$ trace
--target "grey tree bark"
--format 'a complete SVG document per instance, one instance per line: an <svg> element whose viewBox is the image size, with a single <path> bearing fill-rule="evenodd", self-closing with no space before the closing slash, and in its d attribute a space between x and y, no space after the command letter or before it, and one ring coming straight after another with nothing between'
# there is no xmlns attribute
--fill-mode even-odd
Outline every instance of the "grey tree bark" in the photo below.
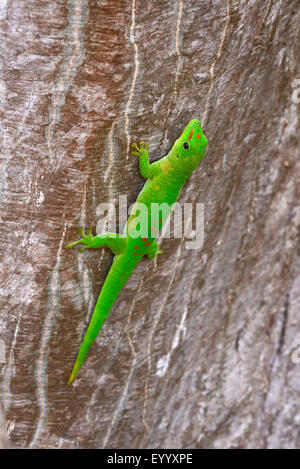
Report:
<svg viewBox="0 0 300 469"><path fill-rule="evenodd" d="M9 445L7 437L5 431L4 423L2 414L0 414L0 449L7 449Z"/></svg>
<svg viewBox="0 0 300 469"><path fill-rule="evenodd" d="M10 436L15 447L46 448L295 448L300 446L300 366L298 361L300 282L299 241L300 225L299 94L300 83L300 13L298 1L178 0L68 0L4 0L0 6L1 54L0 85L1 139L1 296L0 349L1 405L14 428ZM97 227L100 203L118 201L119 195L128 195L128 204L133 203L143 184L135 159L129 156L129 143L139 139L149 140L152 161L167 153L189 119L199 116L209 141L206 156L181 193L180 202L205 203L205 241L202 250L186 250L186 239L163 239L163 254L155 261L141 263L122 292L73 386L65 385L102 284L111 265L112 255L106 250L91 252L66 251L63 245L77 238L76 227Z"/></svg>

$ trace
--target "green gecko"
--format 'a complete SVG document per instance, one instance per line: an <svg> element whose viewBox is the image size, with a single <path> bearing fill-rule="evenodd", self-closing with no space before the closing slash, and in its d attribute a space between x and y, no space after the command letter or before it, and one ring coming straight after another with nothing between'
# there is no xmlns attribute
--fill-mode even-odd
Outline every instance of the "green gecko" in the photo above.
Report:
<svg viewBox="0 0 300 469"><path fill-rule="evenodd" d="M174 144L171 150L166 156L151 164L149 162L148 143L140 142L131 144L134 150L131 154L139 157L139 167L141 175L147 180L137 198L123 231L123 235L116 233L107 233L94 236L89 229L86 235L81 228L79 231L82 238L65 246L70 248L78 244L83 244L81 250L88 248L108 247L114 254L113 263L104 283L98 299L86 333L77 355L73 369L67 384L71 384L79 371L90 348L97 336L122 288L144 255L152 259L162 252L155 239L169 215L183 185L195 169L204 155L207 141L198 119L193 119L186 127L181 135ZM146 233L138 236L137 215L139 204L144 204L147 210L142 220L146 227ZM152 216L154 204L164 204L168 206L167 215L164 209L164 219L159 216L155 221Z"/></svg>

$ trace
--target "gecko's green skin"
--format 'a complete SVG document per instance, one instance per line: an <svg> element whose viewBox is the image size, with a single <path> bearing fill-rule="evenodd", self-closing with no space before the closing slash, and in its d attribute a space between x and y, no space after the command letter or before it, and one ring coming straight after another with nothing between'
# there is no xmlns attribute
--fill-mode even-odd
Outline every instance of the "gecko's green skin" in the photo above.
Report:
<svg viewBox="0 0 300 469"><path fill-rule="evenodd" d="M107 233L93 237L91 231L87 231L87 235L80 229L81 239L66 246L70 248L78 244L83 244L82 250L89 248L109 247L115 255L111 268L104 283L95 307L90 323L76 359L68 384L71 384L83 363L90 347L97 336L115 301L127 280L144 255L151 259L161 252L159 247L155 240L167 217L153 221L151 226L151 204L156 203L160 204L165 203L170 205L167 215L171 212L172 207L178 198L182 186L196 168L203 157L207 143L207 140L203 133L199 120L194 119L187 125L182 134L174 144L168 155L153 163L149 164L148 145L141 142L132 145L134 150L131 154L139 157L139 166L141 175L147 180L136 201L145 204L148 210L148 236L130 237L130 230L135 224L136 214L133 214L134 207L124 228L123 237L114 233Z"/></svg>

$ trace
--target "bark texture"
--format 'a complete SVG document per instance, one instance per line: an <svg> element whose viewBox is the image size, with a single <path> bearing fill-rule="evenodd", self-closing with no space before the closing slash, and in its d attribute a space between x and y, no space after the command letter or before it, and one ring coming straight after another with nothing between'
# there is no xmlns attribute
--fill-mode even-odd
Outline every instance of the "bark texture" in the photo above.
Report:
<svg viewBox="0 0 300 469"><path fill-rule="evenodd" d="M3 417L1 413L0 414L0 449L7 449L9 448L9 444L7 436L5 430Z"/></svg>
<svg viewBox="0 0 300 469"><path fill-rule="evenodd" d="M10 436L15 447L57 448L295 448L300 446L300 366L295 358L295 340L300 338L300 263L299 259L300 207L299 111L295 80L300 78L299 1L179 0L3 0L0 5L1 221L0 241L1 257L0 359L1 405L14 428ZM122 292L72 388L66 385L79 345L113 256L104 250L90 252L66 251L63 245L77 238L76 226L96 227L99 203L117 201L120 194L128 196L128 204L133 203L144 182L138 172L137 160L129 155L129 143L139 139L149 140L152 161L166 154L186 123L192 118L200 117L209 142L205 158L184 188L179 201L205 203L205 243L201 250L185 250L185 239L165 239L162 244L163 254L155 261L141 263Z"/></svg>

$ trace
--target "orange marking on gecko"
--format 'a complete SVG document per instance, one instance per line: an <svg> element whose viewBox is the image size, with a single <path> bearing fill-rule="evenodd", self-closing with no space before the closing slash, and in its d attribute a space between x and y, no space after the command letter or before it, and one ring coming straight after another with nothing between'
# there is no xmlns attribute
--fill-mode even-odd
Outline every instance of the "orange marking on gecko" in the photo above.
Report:
<svg viewBox="0 0 300 469"><path fill-rule="evenodd" d="M190 133L189 138L188 136L188 140L191 140L192 137L194 132L194 128L193 128Z"/></svg>
<svg viewBox="0 0 300 469"><path fill-rule="evenodd" d="M196 136L197 139L200 139L201 137L200 133L199 135L198 133Z"/></svg>
<svg viewBox="0 0 300 469"><path fill-rule="evenodd" d="M144 242L148 240L148 238L144 237L142 237L142 241Z"/></svg>
<svg viewBox="0 0 300 469"><path fill-rule="evenodd" d="M150 241L146 243L145 242L145 247L151 244L151 241Z"/></svg>

